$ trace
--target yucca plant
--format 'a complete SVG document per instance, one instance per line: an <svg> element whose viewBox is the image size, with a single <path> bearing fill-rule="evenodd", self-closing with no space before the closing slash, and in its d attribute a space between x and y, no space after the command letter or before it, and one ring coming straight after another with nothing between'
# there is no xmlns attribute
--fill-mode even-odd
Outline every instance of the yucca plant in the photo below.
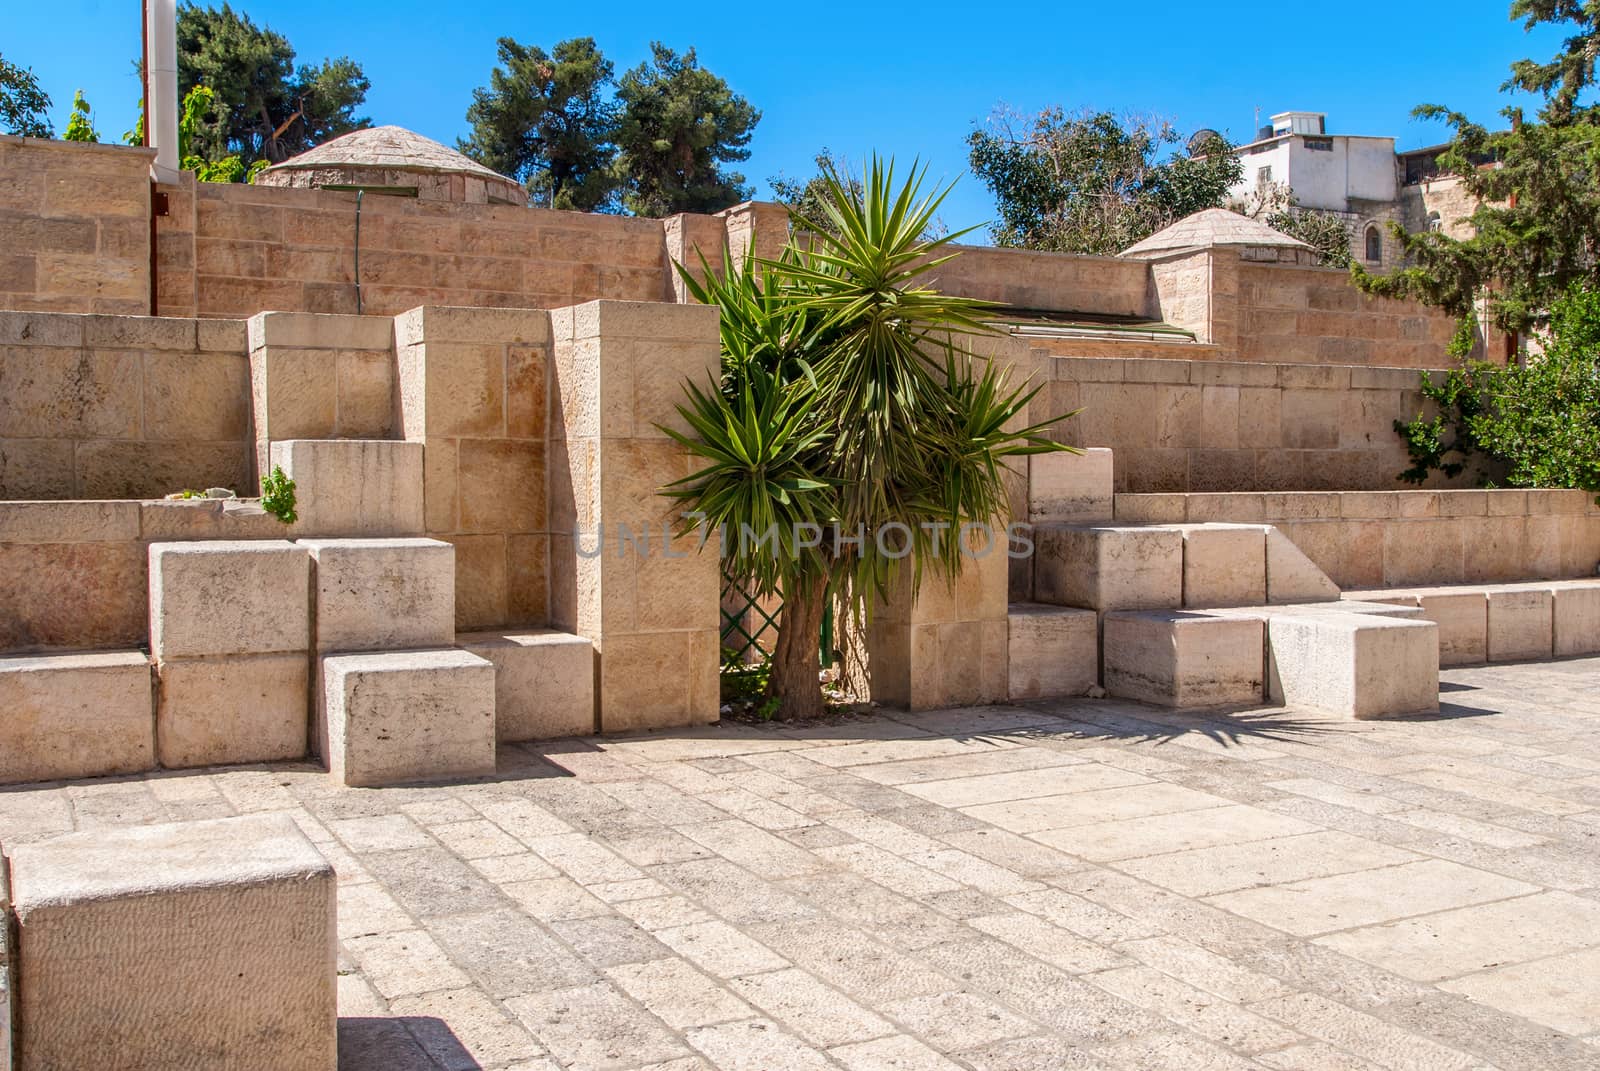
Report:
<svg viewBox="0 0 1600 1071"><path fill-rule="evenodd" d="M821 715L818 636L825 606L835 598L859 616L874 594L885 594L901 568L911 568L913 592L927 573L948 581L961 569L961 548L954 534L964 522L991 523L1005 513L1004 458L1067 448L1044 435L1064 415L1030 426L1016 427L1039 388L1011 384L1006 374L968 351L962 341L990 330L982 320L987 303L939 293L921 278L959 252L945 248L964 233L927 238L946 189L923 195L924 169L898 183L893 163L873 158L860 183L847 183L829 166L822 174L824 219L792 218L794 236L776 261L747 259L699 279L679 267L696 300L722 306L722 376L717 384L687 386L688 401L679 408L692 433L668 432L705 463L698 471L664 490L685 503L687 518L723 530L724 553L761 594L783 593L784 605L767 688L786 718ZM875 536L890 527L896 535L881 546Z"/></svg>

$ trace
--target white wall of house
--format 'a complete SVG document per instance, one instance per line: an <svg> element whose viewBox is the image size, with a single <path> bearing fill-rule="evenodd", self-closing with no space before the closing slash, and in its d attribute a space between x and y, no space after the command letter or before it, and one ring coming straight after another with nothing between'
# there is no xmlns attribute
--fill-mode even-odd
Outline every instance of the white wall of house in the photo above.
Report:
<svg viewBox="0 0 1600 1071"><path fill-rule="evenodd" d="M1263 168L1270 168L1270 181L1290 185L1302 206L1338 212L1351 212L1350 200L1397 201L1398 191L1393 138L1344 136L1310 137L1292 134L1245 146L1239 151L1246 168L1243 176L1230 193L1239 200L1246 199L1263 185Z"/></svg>

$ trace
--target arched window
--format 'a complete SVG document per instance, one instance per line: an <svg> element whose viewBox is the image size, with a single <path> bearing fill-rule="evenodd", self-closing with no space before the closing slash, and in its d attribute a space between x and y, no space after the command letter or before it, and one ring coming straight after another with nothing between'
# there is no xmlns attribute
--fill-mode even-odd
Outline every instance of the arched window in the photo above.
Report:
<svg viewBox="0 0 1600 1071"><path fill-rule="evenodd" d="M1382 260L1382 245L1380 232L1376 224L1369 224L1365 232L1365 260L1374 264L1380 264Z"/></svg>

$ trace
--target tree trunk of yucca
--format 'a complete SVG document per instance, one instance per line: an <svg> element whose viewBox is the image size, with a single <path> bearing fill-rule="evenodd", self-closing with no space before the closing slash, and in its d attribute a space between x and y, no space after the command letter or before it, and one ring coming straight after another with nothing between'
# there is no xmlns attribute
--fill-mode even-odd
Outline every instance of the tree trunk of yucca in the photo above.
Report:
<svg viewBox="0 0 1600 1071"><path fill-rule="evenodd" d="M785 593L778 634L772 656L767 694L780 701L778 716L787 719L807 719L821 717L826 711L819 678L820 671L819 640L827 590L826 585L820 583Z"/></svg>

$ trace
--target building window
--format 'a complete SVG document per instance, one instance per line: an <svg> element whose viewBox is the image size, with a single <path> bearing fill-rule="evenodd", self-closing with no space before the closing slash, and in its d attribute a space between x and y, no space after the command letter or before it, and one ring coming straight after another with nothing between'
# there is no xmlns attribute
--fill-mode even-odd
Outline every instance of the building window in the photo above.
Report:
<svg viewBox="0 0 1600 1071"><path fill-rule="evenodd" d="M1304 140L1304 145L1307 150L1331 152L1333 149L1333 139L1330 137L1306 137Z"/></svg>
<svg viewBox="0 0 1600 1071"><path fill-rule="evenodd" d="M1271 185L1273 176L1272 166L1268 165L1259 168L1256 173L1256 179L1258 190L1263 190Z"/></svg>
<svg viewBox="0 0 1600 1071"><path fill-rule="evenodd" d="M1380 231L1375 224L1369 224L1365 232L1365 260L1374 264L1382 264L1382 244Z"/></svg>

